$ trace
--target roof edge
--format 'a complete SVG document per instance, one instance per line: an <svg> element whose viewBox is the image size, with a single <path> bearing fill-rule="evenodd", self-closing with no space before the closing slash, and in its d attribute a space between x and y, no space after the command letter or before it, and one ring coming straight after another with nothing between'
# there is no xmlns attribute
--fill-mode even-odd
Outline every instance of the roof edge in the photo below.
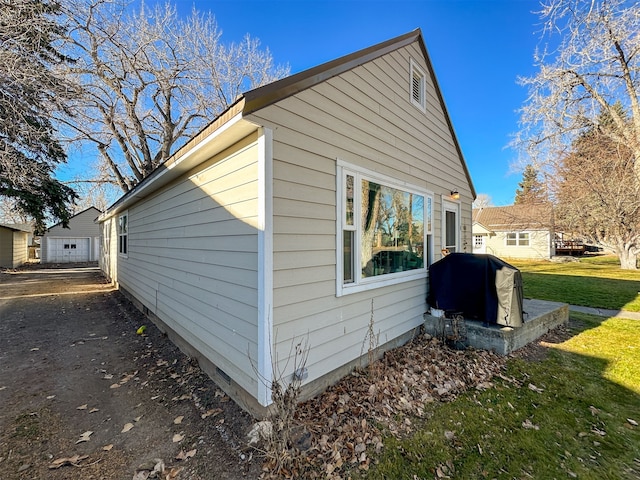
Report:
<svg viewBox="0 0 640 480"><path fill-rule="evenodd" d="M330 61L249 91L244 94L245 102L243 114L247 115L318 84L352 69L412 43L421 37L421 30L417 29L410 32L380 43Z"/></svg>

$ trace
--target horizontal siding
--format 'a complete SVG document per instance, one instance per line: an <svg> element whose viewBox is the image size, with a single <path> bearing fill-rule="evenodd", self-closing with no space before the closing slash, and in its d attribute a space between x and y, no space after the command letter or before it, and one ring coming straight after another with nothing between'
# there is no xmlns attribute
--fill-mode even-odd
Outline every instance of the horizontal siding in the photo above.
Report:
<svg viewBox="0 0 640 480"><path fill-rule="evenodd" d="M0 226L0 267L13 268L13 231L7 228Z"/></svg>
<svg viewBox="0 0 640 480"><path fill-rule="evenodd" d="M426 306L426 278L348 295L336 297L336 158L433 192L434 252L440 252L442 199L453 189L458 190L466 203L461 208L462 243L470 250L471 230L471 190L442 106L428 74L427 115L410 104L409 67L411 58L426 71L427 67L416 43L344 73L255 113L256 121L274 130L274 274L273 279L274 333L280 366L284 369L284 358L295 340L307 335L310 346L308 364L310 380L316 379L365 353L363 346L372 314L371 303L373 298L374 329L381 344L392 340L421 324Z"/></svg>
<svg viewBox="0 0 640 480"><path fill-rule="evenodd" d="M13 250L14 266L18 266L23 264L27 262L28 258L28 234L25 232L14 232Z"/></svg>
<svg viewBox="0 0 640 480"><path fill-rule="evenodd" d="M53 236L58 237L95 237L99 236L99 227L96 221L101 212L93 207L72 217L69 221L69 228L65 228L60 224L54 226L47 230L43 237Z"/></svg>
<svg viewBox="0 0 640 480"><path fill-rule="evenodd" d="M503 258L519 258L542 259L549 259L551 255L550 248L550 235L548 231L530 231L530 246L506 246L506 239L507 232L498 232L494 235L487 236L486 249L486 253L494 255Z"/></svg>
<svg viewBox="0 0 640 480"><path fill-rule="evenodd" d="M11 268L15 268L27 262L28 258L28 235L26 232L16 231L0 226L0 267Z"/></svg>
<svg viewBox="0 0 640 480"><path fill-rule="evenodd" d="M258 198L258 157L257 136L254 135L174 181L168 186L129 208L128 257L118 257L118 281L166 324L250 393L256 394L257 386L253 365L257 358L257 310L258 234L257 230Z"/></svg>

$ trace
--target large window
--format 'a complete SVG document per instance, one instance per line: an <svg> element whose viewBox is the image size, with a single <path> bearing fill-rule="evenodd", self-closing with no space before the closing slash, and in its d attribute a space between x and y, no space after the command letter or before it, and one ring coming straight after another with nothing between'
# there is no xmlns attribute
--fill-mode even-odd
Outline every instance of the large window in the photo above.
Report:
<svg viewBox="0 0 640 480"><path fill-rule="evenodd" d="M511 232L507 233L506 240L506 246L530 246L529 232Z"/></svg>
<svg viewBox="0 0 640 480"><path fill-rule="evenodd" d="M397 183L393 179L383 178L366 171L362 171L346 165L340 167L340 181L338 202L340 242L338 294L342 294L402 281L425 274L429 256L429 247L432 230L432 196L418 188Z"/></svg>
<svg viewBox="0 0 640 480"><path fill-rule="evenodd" d="M126 256L128 253L128 213L124 213L119 216L118 221L118 254Z"/></svg>

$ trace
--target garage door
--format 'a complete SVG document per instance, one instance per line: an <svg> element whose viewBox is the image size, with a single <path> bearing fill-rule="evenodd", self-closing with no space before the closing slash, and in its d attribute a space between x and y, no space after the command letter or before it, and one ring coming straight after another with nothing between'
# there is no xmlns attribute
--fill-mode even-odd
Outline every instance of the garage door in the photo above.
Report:
<svg viewBox="0 0 640 480"><path fill-rule="evenodd" d="M90 261L90 238L73 238L49 237L47 240L47 261L53 263L86 262Z"/></svg>

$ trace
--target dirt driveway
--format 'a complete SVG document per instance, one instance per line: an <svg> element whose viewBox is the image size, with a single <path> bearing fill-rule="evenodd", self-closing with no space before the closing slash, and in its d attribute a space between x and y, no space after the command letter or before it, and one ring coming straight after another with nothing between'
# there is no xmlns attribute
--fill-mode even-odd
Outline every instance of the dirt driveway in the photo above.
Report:
<svg viewBox="0 0 640 480"><path fill-rule="evenodd" d="M258 478L261 464L251 450L245 448L245 436L253 420L242 411L187 357L178 350L123 297L109 285L96 266L79 265L51 268L32 265L16 271L0 272L0 469L3 479L137 479L146 478L141 465L151 468L162 460L165 466L164 478L204 480L217 479ZM144 336L135 333L142 324L148 326Z"/></svg>

